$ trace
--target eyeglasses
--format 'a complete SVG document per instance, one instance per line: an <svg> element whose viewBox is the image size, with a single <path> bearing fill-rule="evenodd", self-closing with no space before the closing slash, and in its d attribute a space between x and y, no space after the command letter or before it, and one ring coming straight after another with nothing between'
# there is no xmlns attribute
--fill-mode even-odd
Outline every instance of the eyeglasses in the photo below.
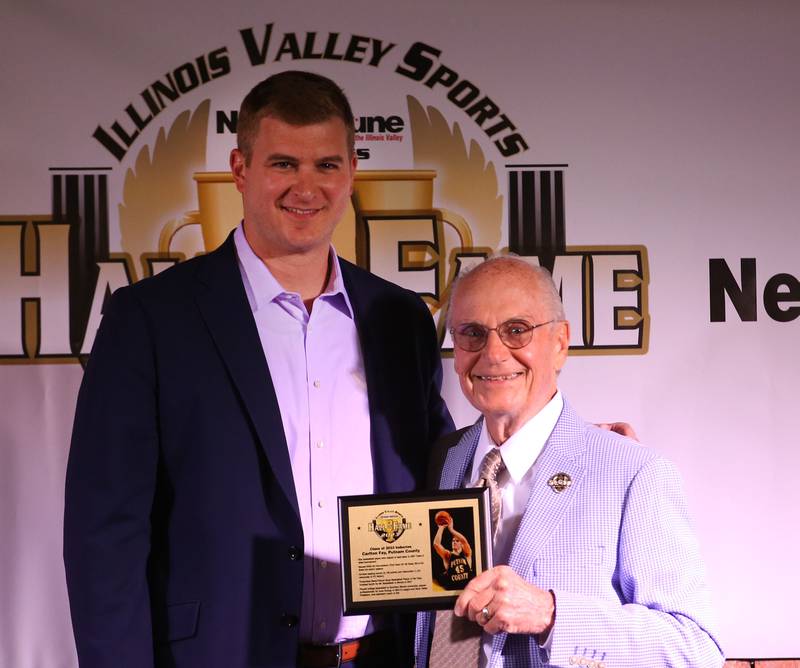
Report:
<svg viewBox="0 0 800 668"><path fill-rule="evenodd" d="M509 320L494 328L489 328L476 323L470 323L462 325L457 328L451 328L450 333L458 347L468 352L478 352L486 346L490 331L496 331L503 344L510 349L519 349L529 344L532 338L533 332L536 328L553 323L555 319L539 324L531 324L522 320Z"/></svg>

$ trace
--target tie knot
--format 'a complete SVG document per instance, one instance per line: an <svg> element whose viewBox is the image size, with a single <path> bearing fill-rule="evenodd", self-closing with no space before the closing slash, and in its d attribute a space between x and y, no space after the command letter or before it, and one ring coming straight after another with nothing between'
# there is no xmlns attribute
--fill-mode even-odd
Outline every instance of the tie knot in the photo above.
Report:
<svg viewBox="0 0 800 668"><path fill-rule="evenodd" d="M492 483L496 483L497 476L505 467L499 447L494 446L490 449L482 460L478 476L479 478L487 481L487 484Z"/></svg>

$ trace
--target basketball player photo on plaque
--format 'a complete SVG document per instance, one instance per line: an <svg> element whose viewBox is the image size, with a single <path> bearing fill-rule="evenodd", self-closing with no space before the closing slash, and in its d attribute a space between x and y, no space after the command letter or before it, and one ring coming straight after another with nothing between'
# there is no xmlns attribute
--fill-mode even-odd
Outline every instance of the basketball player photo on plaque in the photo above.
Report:
<svg viewBox="0 0 800 668"><path fill-rule="evenodd" d="M462 489L419 493L351 496L339 497L339 525L344 614L369 614L393 611L443 609L451 608L459 594L474 577L492 566L489 499L488 489L483 488Z"/></svg>

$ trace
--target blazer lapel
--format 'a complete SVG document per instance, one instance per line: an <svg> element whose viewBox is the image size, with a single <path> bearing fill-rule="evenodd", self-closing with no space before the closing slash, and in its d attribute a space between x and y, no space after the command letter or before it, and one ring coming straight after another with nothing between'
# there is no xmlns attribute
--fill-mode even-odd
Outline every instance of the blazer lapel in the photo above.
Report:
<svg viewBox="0 0 800 668"><path fill-rule="evenodd" d="M402 485L395 490L396 462L388 454L394 450L393 436L392 431L381 408L382 377L387 374L380 367L384 356L392 354L390 350L384 349L385 343L377 332L373 330L375 323L371 321L371 314L375 308L375 297L365 284L354 278L349 262L339 258L342 277L352 309L361 350L367 389L367 394L370 419L370 433L373 468L373 476L376 485L375 490L381 492L406 491L412 484Z"/></svg>
<svg viewBox="0 0 800 668"><path fill-rule="evenodd" d="M220 249L209 254L197 275L196 302L216 346L242 399L276 479L299 519L299 510L285 435L274 387L239 271L232 233Z"/></svg>
<svg viewBox="0 0 800 668"><path fill-rule="evenodd" d="M339 258L342 276L353 313L362 353L369 405L371 449L376 493L405 492L424 483L427 442L415 443L419 450L418 454L410 451L403 421L413 421L420 418L415 415L403 415L398 409L408 410L414 404L398 395L416 390L406 384L395 372L396 345L409 345L399 340L403 335L392 328L397 296L370 277L362 275L363 270ZM406 303L400 302L401 308L406 308Z"/></svg>
<svg viewBox="0 0 800 668"><path fill-rule="evenodd" d="M467 470L473 460L482 428L483 418L481 417L466 431L458 442L448 450L445 458L439 483L440 489L455 489L463 486Z"/></svg>
<svg viewBox="0 0 800 668"><path fill-rule="evenodd" d="M583 434L585 425L565 401L563 410L536 464L536 472L532 489L514 543L509 559L509 566L519 573L527 573L540 551L560 522L563 515L570 506L574 495L581 486L585 471L585 464L581 454L584 449ZM563 473L569 476L571 484L559 492L547 483L554 475Z"/></svg>
<svg viewBox="0 0 800 668"><path fill-rule="evenodd" d="M529 573L542 548L551 537L581 486L586 470L583 456L585 425L565 400L562 412L535 465L536 471L532 489L514 541L508 564L514 571L524 577ZM562 473L567 474L572 483L560 492L554 490L547 482L554 476ZM492 655L501 652L507 637L506 632L494 636Z"/></svg>

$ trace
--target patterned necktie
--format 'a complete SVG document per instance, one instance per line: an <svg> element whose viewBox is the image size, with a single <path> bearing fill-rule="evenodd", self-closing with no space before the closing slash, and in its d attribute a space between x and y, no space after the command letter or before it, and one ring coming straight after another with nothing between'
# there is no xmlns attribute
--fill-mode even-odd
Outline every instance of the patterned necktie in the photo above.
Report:
<svg viewBox="0 0 800 668"><path fill-rule="evenodd" d="M437 610L428 666L432 668L450 668L462 666L467 667L477 665L481 644L481 627L464 617L456 617L451 610ZM481 462L478 477L478 486L487 486L490 491L492 528L494 537L497 529L502 502L496 476L505 468L499 447L492 447Z"/></svg>
<svg viewBox="0 0 800 668"><path fill-rule="evenodd" d="M478 486L486 486L490 491L490 499L493 540L496 535L498 527L502 503L502 499L499 487L497 481L497 476L506 468L500 452L500 448L495 446L491 448L482 461L478 475L479 481Z"/></svg>

